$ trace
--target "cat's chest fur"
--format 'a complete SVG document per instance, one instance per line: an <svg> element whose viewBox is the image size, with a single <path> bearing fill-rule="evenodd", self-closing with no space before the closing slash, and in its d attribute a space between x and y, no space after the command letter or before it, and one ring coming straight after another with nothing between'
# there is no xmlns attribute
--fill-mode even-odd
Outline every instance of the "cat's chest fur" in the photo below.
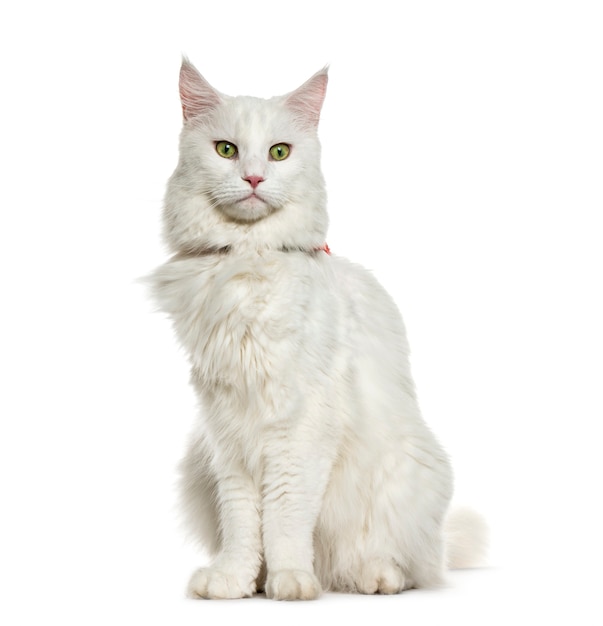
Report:
<svg viewBox="0 0 603 626"><path fill-rule="evenodd" d="M176 258L162 266L155 275L155 291L162 308L173 318L178 337L189 354L196 383L209 397L215 389L229 389L231 395L244 403L263 404L262 410L278 412L279 405L296 394L290 386L294 378L310 381L325 369L320 360L337 346L343 329L332 323L338 315L337 299L333 294L333 278L328 259L322 252L313 253L272 251L242 255L228 254Z"/></svg>

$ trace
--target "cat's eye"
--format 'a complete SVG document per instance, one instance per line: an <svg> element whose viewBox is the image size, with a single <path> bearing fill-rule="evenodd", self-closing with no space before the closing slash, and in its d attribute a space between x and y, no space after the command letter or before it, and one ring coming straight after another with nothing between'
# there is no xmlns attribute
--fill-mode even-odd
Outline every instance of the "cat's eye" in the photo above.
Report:
<svg viewBox="0 0 603 626"><path fill-rule="evenodd" d="M269 151L270 155L273 159L277 161L281 161L285 159L289 156L290 150L290 145L283 143L279 143L271 147Z"/></svg>
<svg viewBox="0 0 603 626"><path fill-rule="evenodd" d="M236 145L233 144L227 141L220 141L216 143L216 150L219 155L224 158L230 159L236 156L238 151Z"/></svg>

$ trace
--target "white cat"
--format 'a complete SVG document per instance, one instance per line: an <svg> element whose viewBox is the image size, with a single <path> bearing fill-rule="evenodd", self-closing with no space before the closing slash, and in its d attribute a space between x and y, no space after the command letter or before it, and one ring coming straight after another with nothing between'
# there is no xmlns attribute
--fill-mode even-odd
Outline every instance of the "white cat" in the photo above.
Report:
<svg viewBox="0 0 603 626"><path fill-rule="evenodd" d="M227 96L213 89L186 59L180 72L180 92L184 116L179 163L169 182L164 210L165 238L175 255L152 276L155 299L172 318L178 338L191 357L192 381L203 407L182 467L182 493L190 529L214 557L211 565L194 573L189 588L190 596L209 598L241 598L263 589L274 599L314 599L324 590L394 594L411 587L439 585L446 565L444 525L453 485L448 458L420 416L408 362L408 348L403 323L395 304L368 271L328 252L325 243L328 220L317 127L327 84L326 68L289 95L268 99ZM483 530L477 518L467 514L452 521L457 542L450 549L460 565L470 565L478 555Z"/></svg>

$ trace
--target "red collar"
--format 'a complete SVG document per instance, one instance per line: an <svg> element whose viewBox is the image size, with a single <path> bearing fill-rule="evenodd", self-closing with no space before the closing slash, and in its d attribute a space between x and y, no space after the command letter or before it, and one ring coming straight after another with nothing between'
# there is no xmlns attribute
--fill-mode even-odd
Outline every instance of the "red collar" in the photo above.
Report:
<svg viewBox="0 0 603 626"><path fill-rule="evenodd" d="M227 254L230 250L230 246L226 246L219 248L203 248L197 251L183 252L185 251L180 252L175 255L177 257L184 257L201 256L217 254ZM330 249L326 242L323 246L317 247L312 250L315 252L324 252L328 255L332 255ZM281 251L287 251L287 248L282 248Z"/></svg>

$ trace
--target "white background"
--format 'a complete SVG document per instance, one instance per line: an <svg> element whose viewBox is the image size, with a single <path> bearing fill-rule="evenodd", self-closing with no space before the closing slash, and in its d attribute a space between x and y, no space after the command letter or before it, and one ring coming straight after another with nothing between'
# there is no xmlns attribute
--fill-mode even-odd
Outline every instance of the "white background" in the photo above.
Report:
<svg viewBox="0 0 603 626"><path fill-rule="evenodd" d="M5 2L0 11L1 288L0 523L0 621L7 624L196 624L258 618L267 623L341 623L353 617L374 623L435 624L446 622L534 624L556 616L576 624L600 623L601 502L602 330L603 19L598 1L318 2L314 1L56 2ZM408 327L415 376L425 417L450 453L457 473L457 500L484 512L492 529L491 569L453 573L448 590L406 593L394 598L329 595L314 603L279 604L260 598L236 602L195 602L182 599L189 572L204 560L179 532L173 487L176 466L196 410L184 355L176 346L168 321L154 311L137 280L167 258L160 241L160 211L165 182L176 163L180 114L177 81L181 53L187 54L209 81L224 93L268 96L292 90L328 62L331 80L320 129L331 216L330 248L371 268L399 302Z"/></svg>

